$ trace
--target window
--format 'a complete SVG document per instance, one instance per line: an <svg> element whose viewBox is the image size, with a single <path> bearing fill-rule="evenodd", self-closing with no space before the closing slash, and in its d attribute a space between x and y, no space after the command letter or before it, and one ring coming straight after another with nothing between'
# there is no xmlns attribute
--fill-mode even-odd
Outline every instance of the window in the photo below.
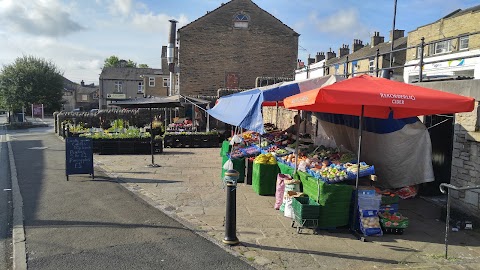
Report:
<svg viewBox="0 0 480 270"><path fill-rule="evenodd" d="M139 82L138 85L137 93L144 93L144 82L142 81L143 82Z"/></svg>
<svg viewBox="0 0 480 270"><path fill-rule="evenodd" d="M234 20L234 27L237 28L248 28L248 24L250 19L248 15L242 13L238 13L240 14L235 15Z"/></svg>
<svg viewBox="0 0 480 270"><path fill-rule="evenodd" d="M429 45L430 55L433 55L447 53L452 51L451 40L444 40L446 41L442 41L434 43Z"/></svg>
<svg viewBox="0 0 480 270"><path fill-rule="evenodd" d="M154 87L155 85L155 77L149 77L149 85L150 87Z"/></svg>
<svg viewBox="0 0 480 270"><path fill-rule="evenodd" d="M84 101L88 101L88 95L82 95L81 100Z"/></svg>
<svg viewBox="0 0 480 270"><path fill-rule="evenodd" d="M115 84L114 91L118 93L122 93L123 91L123 82L121 81L115 81Z"/></svg>
<svg viewBox="0 0 480 270"><path fill-rule="evenodd" d="M470 36L463 36L465 37L460 37L459 40L459 50L464 50L468 49L469 37Z"/></svg>
<svg viewBox="0 0 480 270"><path fill-rule="evenodd" d="M167 78L163 78L163 87L167 88L168 86L169 88L169 79Z"/></svg>
<svg viewBox="0 0 480 270"><path fill-rule="evenodd" d="M421 46L419 46L417 47L416 58L420 58L421 57L421 53L422 51Z"/></svg>
<svg viewBox="0 0 480 270"><path fill-rule="evenodd" d="M369 70L370 74L373 74L375 71L375 58L373 57L371 58L369 58Z"/></svg>

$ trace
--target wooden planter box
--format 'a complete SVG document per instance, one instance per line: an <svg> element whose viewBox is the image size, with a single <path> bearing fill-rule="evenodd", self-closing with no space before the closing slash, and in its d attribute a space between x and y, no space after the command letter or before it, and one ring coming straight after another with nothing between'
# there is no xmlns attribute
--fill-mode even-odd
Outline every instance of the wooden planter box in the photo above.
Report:
<svg viewBox="0 0 480 270"><path fill-rule="evenodd" d="M175 148L186 148L190 147L195 148L214 148L219 147L219 139L217 134L207 135L172 134L171 134L166 134L164 137L164 147Z"/></svg>
<svg viewBox="0 0 480 270"><path fill-rule="evenodd" d="M106 155L114 155L137 154L151 154L150 139L93 139L93 152L96 153ZM163 140L154 140L154 153L163 153Z"/></svg>

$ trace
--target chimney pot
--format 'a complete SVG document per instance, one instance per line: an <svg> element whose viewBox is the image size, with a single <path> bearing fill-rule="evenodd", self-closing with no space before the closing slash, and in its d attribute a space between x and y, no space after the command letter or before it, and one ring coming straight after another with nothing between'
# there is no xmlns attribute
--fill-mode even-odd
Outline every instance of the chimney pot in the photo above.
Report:
<svg viewBox="0 0 480 270"><path fill-rule="evenodd" d="M325 54L322 52L318 52L315 58L315 61L316 63L321 61L325 59Z"/></svg>
<svg viewBox="0 0 480 270"><path fill-rule="evenodd" d="M339 57L342 57L349 54L349 46L344 44L343 43L341 48L339 48Z"/></svg>
<svg viewBox="0 0 480 270"><path fill-rule="evenodd" d="M326 60L329 60L336 57L336 53L333 51L331 51L331 47L329 52L327 52L326 56Z"/></svg>
<svg viewBox="0 0 480 270"><path fill-rule="evenodd" d="M381 43L384 43L384 37L379 35L379 32L375 32L371 39L371 47L374 47Z"/></svg>
<svg viewBox="0 0 480 270"><path fill-rule="evenodd" d="M352 52L355 52L359 50L364 47L363 44L363 42L362 41L358 39L354 39L353 45L352 48Z"/></svg>
<svg viewBox="0 0 480 270"><path fill-rule="evenodd" d="M399 38L404 37L404 30L401 30L395 29L392 35L392 31L390 31L390 36L389 34L390 41L395 40L397 40Z"/></svg>

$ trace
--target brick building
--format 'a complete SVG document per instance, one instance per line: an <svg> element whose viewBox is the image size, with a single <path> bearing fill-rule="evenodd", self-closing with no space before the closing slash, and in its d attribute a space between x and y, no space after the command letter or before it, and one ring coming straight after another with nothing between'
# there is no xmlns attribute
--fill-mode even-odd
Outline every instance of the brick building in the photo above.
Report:
<svg viewBox="0 0 480 270"><path fill-rule="evenodd" d="M114 100L121 100L145 96L143 95L162 96L167 96L168 88L168 75L163 75L162 69L144 68L116 67L108 67L102 69L99 80L100 91L99 100L99 108L104 109Z"/></svg>
<svg viewBox="0 0 480 270"><path fill-rule="evenodd" d="M407 53L407 65L418 64L420 60L420 48L418 47L421 42L423 36L425 44L423 52L423 60L426 64L423 67L423 79L447 77L462 77L480 79L480 5L468 9L462 10L459 9L432 23L420 27L408 33L408 47L418 46L408 50ZM404 80L407 82L418 81L419 73L419 66L405 67ZM449 61L453 59L457 61Z"/></svg>
<svg viewBox="0 0 480 270"><path fill-rule="evenodd" d="M179 62L180 71L179 76L179 85L180 93L186 95L196 95L215 96L219 88L242 88L247 89L255 87L255 78L260 77L292 77L296 66L298 51L298 33L258 6L250 0L232 0L178 30Z"/></svg>

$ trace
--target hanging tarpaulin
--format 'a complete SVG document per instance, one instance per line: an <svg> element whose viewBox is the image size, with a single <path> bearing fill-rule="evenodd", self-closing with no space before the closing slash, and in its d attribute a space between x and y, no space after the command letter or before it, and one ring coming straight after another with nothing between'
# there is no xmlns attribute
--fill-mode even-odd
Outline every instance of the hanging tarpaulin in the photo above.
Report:
<svg viewBox="0 0 480 270"><path fill-rule="evenodd" d="M368 164L375 164L375 172L379 180L378 184L385 188L397 188L434 181L431 153L431 144L429 134L425 126L417 117L411 118L399 119L388 118L390 119L364 118L364 127L362 143L363 147L360 159ZM319 123L319 133L317 137L320 141L323 137L333 138L336 146L345 148L355 153L358 146L358 139L359 117L355 116L323 113L315 113Z"/></svg>

